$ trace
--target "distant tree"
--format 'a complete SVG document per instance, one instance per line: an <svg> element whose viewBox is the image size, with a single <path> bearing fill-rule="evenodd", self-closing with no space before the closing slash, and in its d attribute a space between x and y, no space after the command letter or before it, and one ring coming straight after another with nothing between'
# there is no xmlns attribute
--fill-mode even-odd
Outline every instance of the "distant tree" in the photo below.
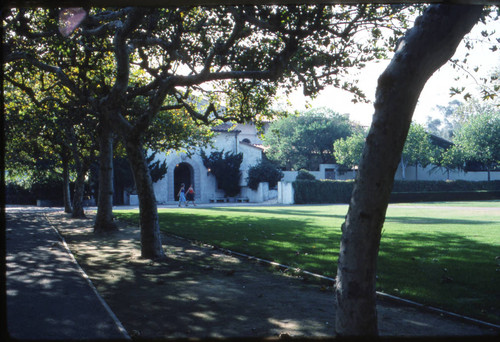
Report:
<svg viewBox="0 0 500 342"><path fill-rule="evenodd" d="M452 140L455 132L460 126L462 123L456 115L456 110L463 104L457 100L451 100L447 106L435 106L441 114L441 118L427 117L426 128L428 132L436 135L445 139Z"/></svg>
<svg viewBox="0 0 500 342"><path fill-rule="evenodd" d="M426 132L424 127L420 124L412 123L410 127L401 158L402 176L404 180L406 176L405 173L407 166L420 166L424 167L430 164L437 151L437 147L432 144L429 134Z"/></svg>
<svg viewBox="0 0 500 342"><path fill-rule="evenodd" d="M337 163L349 169L351 169L358 165L361 159L363 150L365 144L366 134L361 132L358 132L348 137L337 140L333 143L334 155Z"/></svg>
<svg viewBox="0 0 500 342"><path fill-rule="evenodd" d="M448 174L449 179L449 171L457 169L457 170L464 169L465 159L463 151L456 145L453 145L441 153L439 159L434 163L442 168L446 170Z"/></svg>
<svg viewBox="0 0 500 342"><path fill-rule="evenodd" d="M251 167L248 172L248 177L247 179L249 188L253 190L257 190L259 183L264 182L268 182L270 187L275 187L280 180L283 176L283 172L278 169L274 163L270 162L267 158L263 158L259 163Z"/></svg>
<svg viewBox="0 0 500 342"><path fill-rule="evenodd" d="M466 160L471 160L480 162L485 166L488 172L488 182L491 178L490 171L496 168L500 165L500 112L490 108L490 110L478 113L470 119L468 123L464 124L458 132L454 141L457 146L463 153Z"/></svg>
<svg viewBox="0 0 500 342"><path fill-rule="evenodd" d="M347 137L353 132L353 128L347 116L336 113L329 109L317 109L289 116L272 122L264 138L264 142L269 148L266 152L268 158L287 170L298 170L303 168L314 171L319 169L319 165L323 163L334 163L335 159L333 155L333 142L341 138Z"/></svg>

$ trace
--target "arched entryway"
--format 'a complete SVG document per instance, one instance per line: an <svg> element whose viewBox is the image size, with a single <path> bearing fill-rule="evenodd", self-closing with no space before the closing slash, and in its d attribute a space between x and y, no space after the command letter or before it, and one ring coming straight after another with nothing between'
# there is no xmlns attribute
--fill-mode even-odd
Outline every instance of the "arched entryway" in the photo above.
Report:
<svg viewBox="0 0 500 342"><path fill-rule="evenodd" d="M175 165L174 176L174 200L178 201L179 198L178 195L182 183L184 183L186 191L189 185L193 183L193 170L191 165L187 163L183 162Z"/></svg>

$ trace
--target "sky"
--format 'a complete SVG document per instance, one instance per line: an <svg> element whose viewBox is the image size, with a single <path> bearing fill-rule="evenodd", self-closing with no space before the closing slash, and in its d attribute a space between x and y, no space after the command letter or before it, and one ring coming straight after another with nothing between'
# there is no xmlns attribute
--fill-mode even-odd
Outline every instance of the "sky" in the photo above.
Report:
<svg viewBox="0 0 500 342"><path fill-rule="evenodd" d="M374 112L373 104L378 76L386 69L391 60L384 60L370 63L363 69L357 72L359 81L358 86L363 90L367 97L372 102L368 104L360 103L355 104L351 102L352 96L347 92L331 87L322 91L314 100L304 97L299 89L289 98L293 106L286 109L302 111L312 108L325 107L342 114L349 114L351 120L366 126L370 126ZM463 101L463 96L450 97L450 87L466 87L466 92L478 94L478 85L471 77L465 79L466 72L454 70L450 61L433 74L427 82L421 94L412 120L424 125L428 116L436 118L441 116L436 106L445 106L451 101L455 99ZM490 74L495 68L500 66L500 50L495 52L490 50L491 44L483 43L476 43L473 50L469 51L465 48L465 44L463 40L453 57L463 59L467 51L469 52L468 65L472 70L474 66L479 66L479 75L485 76ZM477 24L469 34L471 38L484 40L480 32L486 28L483 24ZM495 28L500 34L500 23L488 24L488 29ZM458 76L462 76L459 81L454 80ZM305 107L308 102L310 107Z"/></svg>

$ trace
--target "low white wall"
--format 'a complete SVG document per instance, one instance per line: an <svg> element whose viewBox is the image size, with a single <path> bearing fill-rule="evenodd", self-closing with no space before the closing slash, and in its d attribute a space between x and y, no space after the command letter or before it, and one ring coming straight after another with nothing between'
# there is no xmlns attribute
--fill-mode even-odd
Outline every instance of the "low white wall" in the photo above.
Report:
<svg viewBox="0 0 500 342"><path fill-rule="evenodd" d="M424 168L412 166L407 167L405 171L405 180L414 181L414 180L425 181L440 181L453 180L476 181L488 181L488 172L482 171L467 172L455 170L449 171L430 165ZM490 174L491 180L500 180L500 171L492 171ZM402 180L402 171L401 166L399 166L395 175L395 180Z"/></svg>
<svg viewBox="0 0 500 342"><path fill-rule="evenodd" d="M260 182L257 190L253 190L247 187L243 187L241 191L241 197L245 197L249 199L249 202L255 203L259 203L267 201L276 198L278 194L278 190L269 190L269 182Z"/></svg>
<svg viewBox="0 0 500 342"><path fill-rule="evenodd" d="M282 181L278 183L278 203L283 204L294 204L294 192L292 182L288 182Z"/></svg>

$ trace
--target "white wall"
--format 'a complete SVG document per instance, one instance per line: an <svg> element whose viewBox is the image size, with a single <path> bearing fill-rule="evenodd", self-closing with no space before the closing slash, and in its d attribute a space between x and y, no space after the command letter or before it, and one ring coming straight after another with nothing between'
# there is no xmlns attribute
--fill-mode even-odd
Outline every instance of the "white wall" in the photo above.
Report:
<svg viewBox="0 0 500 342"><path fill-rule="evenodd" d="M418 167L418 171L416 171L416 167L412 166L406 168L406 180L438 181L454 180L477 181L488 181L488 175L486 171L476 172L452 171L448 172L445 170L431 166L427 166L426 168ZM311 172L318 180L322 179L326 179L325 174L325 170L329 168L333 168L336 170L335 177L336 180L346 180L355 179L356 175L356 171L348 171L342 174L338 173L338 166L331 164L321 164L320 171L316 172L316 171ZM291 182L295 181L298 171L284 171L284 176L282 179L283 182ZM494 171L490 173L491 180L500 180L500 171ZM401 166L399 166L395 175L395 180L402 180L402 171Z"/></svg>
<svg viewBox="0 0 500 342"><path fill-rule="evenodd" d="M294 192L292 182L282 181L278 183L278 203L283 204L294 204Z"/></svg>
<svg viewBox="0 0 500 342"><path fill-rule="evenodd" d="M423 168L419 166L418 169L414 166L407 167L405 171L406 180L439 181L454 180L477 181L488 181L488 174L486 171L468 172L454 170L447 172L446 170L439 168L435 168L433 165ZM500 171L490 172L491 180L500 180ZM402 171L401 166L399 166L395 176L395 180L402 180Z"/></svg>
<svg viewBox="0 0 500 342"><path fill-rule="evenodd" d="M195 200L201 203L209 202L212 198L225 197L222 190L217 189L217 184L214 176L210 174L204 165L198 149L190 156L183 152L170 151L170 153L164 154L158 154L156 159L161 161L166 160L167 166L167 173L163 179L153 184L157 202L163 204L174 202L174 172L176 165L184 162L190 165L193 179L195 194ZM257 143L261 142L256 137L255 127L242 125L238 125L235 130L225 133L217 133L212 141L213 147L202 148L209 156L212 151L220 151L236 153L243 153L243 160L240 168L242 175L240 182L240 186L247 186L248 169L259 162L262 157L262 150L253 146L243 143L239 143L242 139L240 135L236 130L245 130L245 135L251 137L253 133L253 139L250 139L251 143Z"/></svg>

